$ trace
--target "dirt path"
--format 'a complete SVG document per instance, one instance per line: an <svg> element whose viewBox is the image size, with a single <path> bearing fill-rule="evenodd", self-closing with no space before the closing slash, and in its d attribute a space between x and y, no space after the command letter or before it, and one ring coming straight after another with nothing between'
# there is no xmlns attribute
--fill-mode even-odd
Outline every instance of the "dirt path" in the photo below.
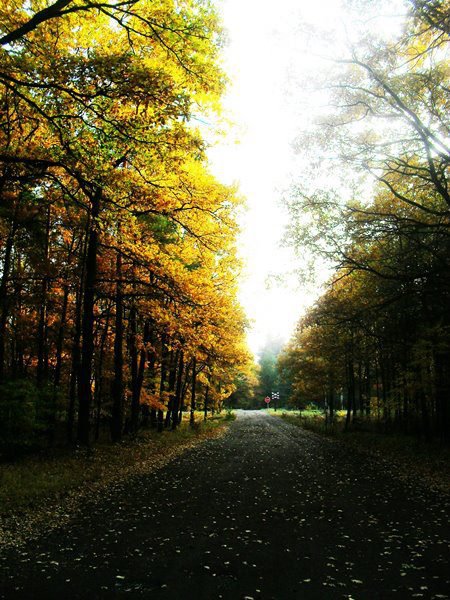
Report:
<svg viewBox="0 0 450 600"><path fill-rule="evenodd" d="M69 524L18 550L9 550L0 555L3 597L8 599L137 598L194 600L233 599L329 599L450 598L450 500L428 490L418 482L403 483L378 462L365 465L362 456L346 454L344 446L318 437L261 412L241 413L224 438L208 441L153 474L140 476L120 488L116 487Z"/></svg>

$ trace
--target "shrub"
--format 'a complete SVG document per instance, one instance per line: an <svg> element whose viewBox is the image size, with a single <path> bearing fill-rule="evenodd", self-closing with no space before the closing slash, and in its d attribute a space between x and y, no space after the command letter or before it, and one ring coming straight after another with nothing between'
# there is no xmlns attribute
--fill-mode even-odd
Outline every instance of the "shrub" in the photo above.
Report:
<svg viewBox="0 0 450 600"><path fill-rule="evenodd" d="M49 385L39 388L32 382L28 380L13 380L0 385L0 451L9 458L30 449L34 449L41 444L42 434L49 434L53 431L58 405L60 401L59 396L55 395L53 386Z"/></svg>

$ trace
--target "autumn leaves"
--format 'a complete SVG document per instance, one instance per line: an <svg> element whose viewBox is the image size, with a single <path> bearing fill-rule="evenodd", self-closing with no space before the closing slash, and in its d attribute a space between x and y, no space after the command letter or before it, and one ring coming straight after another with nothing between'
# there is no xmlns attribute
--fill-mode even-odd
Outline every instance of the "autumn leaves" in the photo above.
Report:
<svg viewBox="0 0 450 600"><path fill-rule="evenodd" d="M114 438L119 440L124 430L135 430L141 424L142 400L146 400L145 418L155 420L155 412L166 410L165 420L176 427L182 406L198 391L207 396L211 407L218 405L232 392L235 373L248 358L243 342L244 318L236 299L236 277L239 269L234 248L238 202L233 190L219 184L209 173L204 153L205 143L193 117L217 110L224 79L217 63L221 32L214 12L206 2L188 1L179 3L163 0L157 2L91 3L88 8L75 5L57 11L50 5L50 16L33 29L2 47L1 92L1 217L0 358L3 384L14 378L36 380L38 389L55 388L54 413L67 420L71 439L77 422L77 439L86 445L92 438L92 424L110 418ZM2 9L3 34L19 31L31 16L28 8L8 1Z"/></svg>

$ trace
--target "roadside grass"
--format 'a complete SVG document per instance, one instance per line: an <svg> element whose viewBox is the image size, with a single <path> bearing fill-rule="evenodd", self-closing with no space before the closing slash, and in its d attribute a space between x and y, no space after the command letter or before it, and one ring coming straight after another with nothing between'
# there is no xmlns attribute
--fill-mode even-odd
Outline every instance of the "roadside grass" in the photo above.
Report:
<svg viewBox="0 0 450 600"><path fill-rule="evenodd" d="M345 411L338 411L332 424L327 422L323 413L318 411L280 411L275 414L287 422L318 434L333 438L358 451L377 456L390 461L398 467L404 474L421 477L426 480L428 484L446 493L450 493L450 448L436 442L426 442L416 436L403 434L398 432L388 432L376 431L374 423L369 420L357 420L354 426L345 431Z"/></svg>
<svg viewBox="0 0 450 600"><path fill-rule="evenodd" d="M117 444L101 442L90 449L56 449L43 452L38 455L25 457L13 462L0 464L0 515L6 515L12 512L26 511L47 502L53 502L82 487L124 477L137 469L149 469L166 457L179 454L181 450L220 433L236 415L224 411L211 417L204 421L202 412L196 413L195 427L189 427L189 414L183 415L183 422L176 431L165 430L161 434L154 430L142 430L133 438L127 438Z"/></svg>
<svg viewBox="0 0 450 600"><path fill-rule="evenodd" d="M231 409L226 409L226 412L224 417L225 421L232 421L236 419L236 415L234 411Z"/></svg>
<svg viewBox="0 0 450 600"><path fill-rule="evenodd" d="M288 412L284 411L280 413L273 413L291 424L296 425L323 435L332 436L338 435L343 432L344 416L338 412L334 421L333 424L328 424L322 411L310 410L304 410L302 411L294 410Z"/></svg>

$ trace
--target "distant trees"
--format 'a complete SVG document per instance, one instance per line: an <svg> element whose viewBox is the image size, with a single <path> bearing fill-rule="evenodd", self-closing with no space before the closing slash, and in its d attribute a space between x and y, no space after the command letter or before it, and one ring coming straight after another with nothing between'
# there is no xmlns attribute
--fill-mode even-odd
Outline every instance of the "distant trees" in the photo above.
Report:
<svg viewBox="0 0 450 600"><path fill-rule="evenodd" d="M249 358L242 338L246 322L236 299L235 213L238 202L233 190L219 184L209 173L205 158L205 143L193 120L196 113L216 110L225 81L217 60L222 37L216 14L206 1L188 0L176 4L170 1L74 4L71 0L35 6L11 1L2 4L0 25L0 199L0 368L2 437L7 441L15 438L20 418L50 432L65 418L69 438L86 445L99 435L99 423L108 419L114 440L144 424L166 423L176 427L188 402L215 408L233 391L233 380ZM37 405L45 404L45 418Z"/></svg>
<svg viewBox="0 0 450 600"><path fill-rule="evenodd" d="M261 350L259 358L259 389L262 399L267 396L271 396L272 391L276 391L278 384L278 374L276 364L277 356L279 352L279 348L269 343Z"/></svg>
<svg viewBox="0 0 450 600"><path fill-rule="evenodd" d="M242 370L237 376L234 381L235 389L226 402L226 406L230 408L249 409L259 407L261 404L260 400L257 396L257 385L258 381L257 376L257 368L255 364L252 364L246 371Z"/></svg>
<svg viewBox="0 0 450 600"><path fill-rule="evenodd" d="M337 61L332 87L334 111L320 123L320 139L328 140L322 151L324 158L332 155L346 173L369 174L375 182L371 193L367 186L353 193L348 201L340 191L298 188L289 201L296 222L290 233L292 242L298 247L304 245L335 263L336 272L326 293L302 321L283 359L294 374L296 393L324 400L331 414L339 396L345 399L348 424L358 413L375 415L385 423L393 422L407 430L450 440L450 300L449 257L450 243L449 148L448 1L430 3L413 2L404 32L394 41L388 43L369 37L344 60Z"/></svg>
<svg viewBox="0 0 450 600"><path fill-rule="evenodd" d="M268 396L271 400L270 407L275 408L285 405L289 394L289 387L290 383L288 377L280 378L280 374L277 361L283 345L281 339L272 338L267 340L265 344L259 352L258 361L259 370L258 371L258 380L256 390L255 406L261 407L265 407L264 399ZM278 394L274 398L272 394Z"/></svg>

